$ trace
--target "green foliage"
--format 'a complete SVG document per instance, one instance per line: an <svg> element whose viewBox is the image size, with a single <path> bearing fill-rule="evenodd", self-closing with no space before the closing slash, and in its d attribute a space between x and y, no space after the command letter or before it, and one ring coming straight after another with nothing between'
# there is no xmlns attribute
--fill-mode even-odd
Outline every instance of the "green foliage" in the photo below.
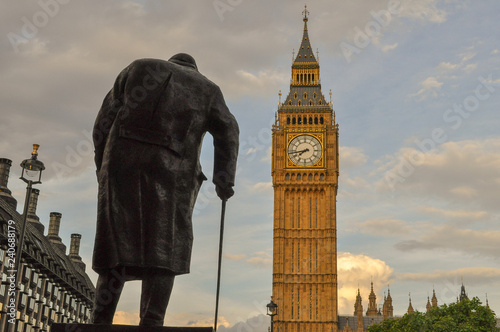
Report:
<svg viewBox="0 0 500 332"><path fill-rule="evenodd" d="M496 326L496 321L494 312L488 308L482 305L479 299L476 297L470 300L466 299L459 303L452 303L448 305L443 305L437 308L432 308L429 312L425 313L415 312L411 314L406 314L402 317L386 320L379 324L372 325L368 329L369 332L485 332L500 331Z"/></svg>

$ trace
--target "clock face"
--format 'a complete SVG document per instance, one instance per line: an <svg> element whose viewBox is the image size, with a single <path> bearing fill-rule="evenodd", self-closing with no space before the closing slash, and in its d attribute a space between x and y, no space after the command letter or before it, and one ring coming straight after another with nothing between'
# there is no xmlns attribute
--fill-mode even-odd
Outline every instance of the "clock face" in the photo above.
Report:
<svg viewBox="0 0 500 332"><path fill-rule="evenodd" d="M288 156L292 162L299 166L311 166L315 164L320 160L322 153L322 147L320 142L317 138L310 135L304 135L300 135L292 139L288 147Z"/></svg>

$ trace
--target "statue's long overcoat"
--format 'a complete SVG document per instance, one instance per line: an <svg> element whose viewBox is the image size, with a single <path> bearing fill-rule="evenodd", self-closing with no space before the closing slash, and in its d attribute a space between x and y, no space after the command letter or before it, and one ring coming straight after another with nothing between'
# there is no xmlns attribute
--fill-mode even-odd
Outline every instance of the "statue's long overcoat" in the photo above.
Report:
<svg viewBox="0 0 500 332"><path fill-rule="evenodd" d="M105 98L95 123L93 134L99 188L97 225L93 261L93 269L97 272L112 268L124 267L147 273L153 268L176 274L189 273L193 237L191 220L193 207L202 181L206 179L201 170L199 158L203 137L207 131L213 136L214 148L214 168L213 183L223 186L234 186L239 130L235 119L226 106L220 89L197 71L196 67L153 59L143 59L135 61L121 72L111 90Z"/></svg>

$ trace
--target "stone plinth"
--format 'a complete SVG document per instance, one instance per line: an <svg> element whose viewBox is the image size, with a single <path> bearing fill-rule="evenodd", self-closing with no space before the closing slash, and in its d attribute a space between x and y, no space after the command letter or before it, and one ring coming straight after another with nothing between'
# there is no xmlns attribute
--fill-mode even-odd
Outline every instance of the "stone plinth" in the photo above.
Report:
<svg viewBox="0 0 500 332"><path fill-rule="evenodd" d="M213 332L213 327L148 327L140 326L118 325L105 325L83 324L67 324L53 323L50 330L52 332Z"/></svg>

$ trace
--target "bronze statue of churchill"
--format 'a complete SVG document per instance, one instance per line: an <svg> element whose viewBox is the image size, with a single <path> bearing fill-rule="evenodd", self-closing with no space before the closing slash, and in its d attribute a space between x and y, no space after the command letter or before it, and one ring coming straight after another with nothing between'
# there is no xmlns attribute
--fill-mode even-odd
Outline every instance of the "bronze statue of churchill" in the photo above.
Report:
<svg viewBox="0 0 500 332"><path fill-rule="evenodd" d="M200 186L206 178L201 169L199 157L204 135L207 131L213 136L214 152L214 165L213 180L218 196L225 201L232 196L235 177L239 129L235 119L228 109L218 86L199 73L194 59L189 55L180 53L174 56L168 61L153 59L142 59L134 61L119 74L112 89L106 96L96 119L93 134L99 191L96 235L93 259L93 269L99 274L94 315L94 324L111 324L124 281L133 280L142 280L140 325L153 326L162 326L175 275L189 274L192 243L192 212Z"/></svg>

